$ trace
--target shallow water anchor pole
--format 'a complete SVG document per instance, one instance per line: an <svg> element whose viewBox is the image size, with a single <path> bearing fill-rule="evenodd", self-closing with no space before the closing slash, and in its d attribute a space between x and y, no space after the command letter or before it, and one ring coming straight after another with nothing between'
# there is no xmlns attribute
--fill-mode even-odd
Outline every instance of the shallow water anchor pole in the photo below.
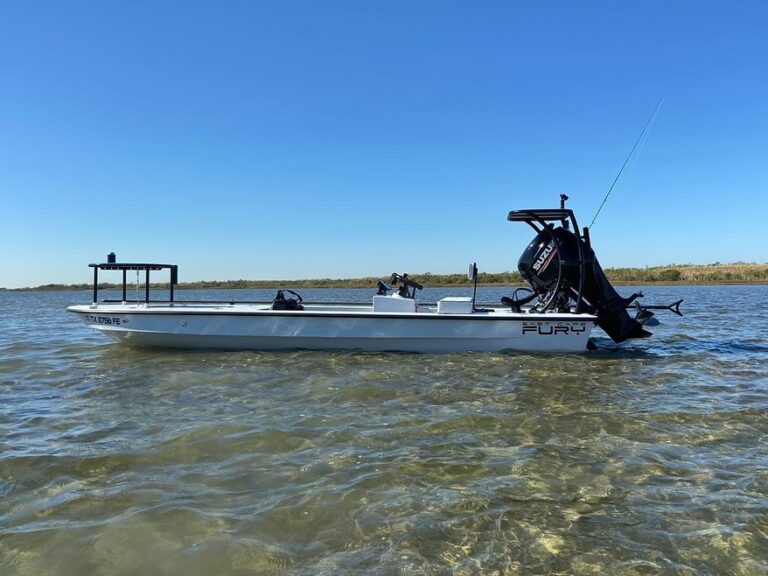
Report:
<svg viewBox="0 0 768 576"><path fill-rule="evenodd" d="M93 304L96 305L98 301L98 287L97 289L98 281L98 266L94 264L94 269L93 292Z"/></svg>
<svg viewBox="0 0 768 576"><path fill-rule="evenodd" d="M477 289L478 277L478 272L476 264L474 262L469 265L468 278L474 282L473 290L472 303L472 310L475 311L475 306Z"/></svg>

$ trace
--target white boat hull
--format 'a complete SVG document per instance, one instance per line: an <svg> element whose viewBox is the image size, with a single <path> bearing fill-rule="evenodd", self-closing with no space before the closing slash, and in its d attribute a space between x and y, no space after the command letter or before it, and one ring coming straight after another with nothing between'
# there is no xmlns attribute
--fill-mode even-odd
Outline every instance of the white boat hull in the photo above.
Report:
<svg viewBox="0 0 768 576"><path fill-rule="evenodd" d="M275 311L264 305L242 304L223 305L213 304L123 304L71 305L68 310L77 314L91 327L116 340L138 346L173 348L275 350L284 349L351 349L371 351L397 351L431 353L470 351L490 352L508 350L539 352L584 352L596 317L587 314L535 313L513 313L505 308L467 314L438 314L432 308L414 313L375 313L370 306L307 305L304 310Z"/></svg>

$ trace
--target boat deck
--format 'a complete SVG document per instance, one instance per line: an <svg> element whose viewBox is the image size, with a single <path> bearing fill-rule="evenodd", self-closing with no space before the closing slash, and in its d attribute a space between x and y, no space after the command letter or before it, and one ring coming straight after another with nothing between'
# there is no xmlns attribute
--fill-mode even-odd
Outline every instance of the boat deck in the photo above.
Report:
<svg viewBox="0 0 768 576"><path fill-rule="evenodd" d="M70 311L84 313L126 313L130 314L197 315L202 314L225 315L260 315L317 316L404 317L421 318L425 317L475 319L485 318L499 320L504 319L513 320L540 319L594 321L596 316L583 313L563 313L548 311L544 313L525 308L522 312L514 312L506 307L479 307L470 313L438 313L437 304L419 304L415 312L397 311L374 311L373 305L362 303L306 303L301 310L272 310L272 302L228 302L176 301L174 302L105 302L87 305L74 305L67 307Z"/></svg>

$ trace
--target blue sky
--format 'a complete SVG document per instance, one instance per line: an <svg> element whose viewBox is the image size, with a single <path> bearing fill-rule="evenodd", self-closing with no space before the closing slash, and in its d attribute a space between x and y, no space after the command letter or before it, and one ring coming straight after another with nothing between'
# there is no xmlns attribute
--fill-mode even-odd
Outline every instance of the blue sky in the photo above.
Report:
<svg viewBox="0 0 768 576"><path fill-rule="evenodd" d="M768 176L768 5L762 2L348 2L5 2L0 5L0 286L15 287L54 282L88 282L88 264L115 250L120 260L179 263L180 280L258 278L348 277L406 272L463 272L471 259L485 272L512 270L532 234L522 225L505 222L509 209L556 206L559 193L568 193L583 226L588 224L659 98L666 97L651 131L591 231L603 267L768 260L763 230Z"/></svg>

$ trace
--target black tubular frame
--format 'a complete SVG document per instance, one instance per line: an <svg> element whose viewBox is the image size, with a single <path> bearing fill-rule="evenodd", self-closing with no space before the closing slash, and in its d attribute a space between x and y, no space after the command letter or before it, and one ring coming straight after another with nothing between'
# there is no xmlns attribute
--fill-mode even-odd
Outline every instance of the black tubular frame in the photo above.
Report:
<svg viewBox="0 0 768 576"><path fill-rule="evenodd" d="M127 271L145 271L145 303L150 303L150 271L156 271L166 269L170 270L169 297L169 302L174 303L174 286L178 284L178 265L149 263L116 263L92 263L87 266L93 268L93 304L98 304L98 274L99 270L112 271L122 271L122 302L127 301Z"/></svg>
<svg viewBox="0 0 768 576"><path fill-rule="evenodd" d="M580 274L578 291L576 297L576 304L575 313L580 313L584 308L585 304L583 296L585 273L585 254L584 245L589 246L588 230L585 228L582 234L579 234L578 224L572 210L564 208L564 199L561 199L561 209L531 209L510 211L507 220L518 222L525 222L538 234L546 231L555 242L559 262L558 279L556 289L560 286L562 278L562 261L559 243L552 232L552 223L559 222L562 227L567 229L571 226L577 238ZM556 294L551 297L542 310L543 312L555 302Z"/></svg>

